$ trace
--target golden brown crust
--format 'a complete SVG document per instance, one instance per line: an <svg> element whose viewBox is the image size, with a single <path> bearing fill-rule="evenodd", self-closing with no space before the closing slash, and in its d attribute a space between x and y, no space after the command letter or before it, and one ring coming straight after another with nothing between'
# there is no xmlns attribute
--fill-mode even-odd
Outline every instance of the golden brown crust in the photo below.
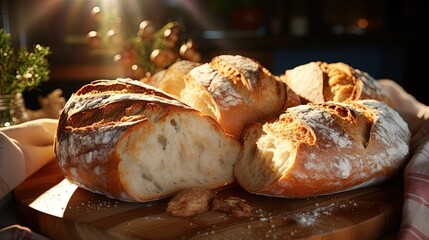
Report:
<svg viewBox="0 0 429 240"><path fill-rule="evenodd" d="M342 102L363 99L374 99L390 105L390 101L377 81L367 73L353 67L343 62L329 63L321 61L317 61L301 65L291 69L286 70L284 74L280 76L280 79L285 82L288 86L307 102L313 102L318 103L328 101L338 101Z"/></svg>
<svg viewBox="0 0 429 240"><path fill-rule="evenodd" d="M179 99L181 90L185 87L184 80L184 76L191 70L195 67L201 65L201 63L185 60L180 60L170 66L166 69L156 73L154 75L141 79L141 81L152 86L157 88Z"/></svg>
<svg viewBox="0 0 429 240"><path fill-rule="evenodd" d="M410 133L407 125L397 112L381 102L374 100L359 100L345 103L335 102L302 105L290 108L275 121L263 124L255 124L246 129L243 150L233 172L238 182L243 188L252 193L282 197L307 197L339 192L376 184L392 177L402 168L407 159L409 152Z"/></svg>
<svg viewBox="0 0 429 240"><path fill-rule="evenodd" d="M265 121L273 117L277 117L287 106L297 105L299 100L294 93L289 91L284 83L280 81L258 62L252 59L238 55L221 55L213 58L210 62L194 68L189 73L185 78L185 87L181 93L180 99L184 102L206 114L210 115L218 121L224 128L226 132L240 138L243 128L248 124L254 121Z"/></svg>
<svg viewBox="0 0 429 240"><path fill-rule="evenodd" d="M150 201L167 197L185 188L194 187L218 188L233 182L232 167L236 160L241 144L231 136L227 135L216 121L161 91L143 83L129 79L117 79L115 80L98 80L84 86L74 94L67 102L60 117L55 140L55 153L60 167L65 177L72 182L91 191L125 201Z"/></svg>

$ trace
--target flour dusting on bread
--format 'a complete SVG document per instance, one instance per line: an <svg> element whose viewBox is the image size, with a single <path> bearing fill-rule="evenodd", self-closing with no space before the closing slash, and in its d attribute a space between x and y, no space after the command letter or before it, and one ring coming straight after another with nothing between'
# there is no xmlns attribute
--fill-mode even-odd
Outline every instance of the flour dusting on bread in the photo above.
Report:
<svg viewBox="0 0 429 240"><path fill-rule="evenodd" d="M235 181L232 170L241 147L240 143L230 135L226 134L221 125L212 118L194 109L165 93L141 82L128 79L118 79L114 80L98 80L84 86L69 99L60 117L55 140L55 153L64 176L70 181L85 189L121 200L140 202L151 201L168 197L186 188L201 187L212 189L223 187Z"/></svg>
<svg viewBox="0 0 429 240"><path fill-rule="evenodd" d="M275 76L256 60L239 55L220 55L213 57L208 63L178 62L167 70L138 81L124 78L109 80L97 80L83 86L69 98L61 114L55 139L55 153L62 172L68 180L87 190L125 201L145 202L166 198L187 189L203 188L210 191L236 182L244 189L251 193L279 197L303 198L346 191L383 182L397 174L407 160L411 135L407 124L394 109L389 106L390 102L375 79L367 73L344 63L311 62L285 71L282 76Z"/></svg>
<svg viewBox="0 0 429 240"><path fill-rule="evenodd" d="M271 118L275 118L288 106L296 105L300 103L298 96L293 92L288 90L287 86L255 60L238 55L221 55L215 57L209 62L194 68L185 76L185 86L180 95L180 100L200 111L213 117L220 123L227 133L231 134L237 138L241 138L242 130L250 123L254 121L265 121Z"/></svg>
<svg viewBox="0 0 429 240"><path fill-rule="evenodd" d="M376 100L367 99L347 102L335 102L311 103L290 108L276 120L262 124L254 124L245 130L243 150L234 169L235 176L240 185L249 192L258 194L282 197L308 197L350 190L360 187L367 186L381 182L392 177L403 167L409 153L409 143L411 135L405 122L398 113L387 105Z"/></svg>
<svg viewBox="0 0 429 240"><path fill-rule="evenodd" d="M196 68L192 69L189 74L191 78L199 79L200 83L210 92L214 99L218 102L219 109L223 110L240 104L244 101L238 92L237 92L232 83L227 80L226 77L221 74L214 69L208 64L205 64L201 66ZM192 94L187 91L183 91L182 95ZM213 113L209 115L214 115Z"/></svg>

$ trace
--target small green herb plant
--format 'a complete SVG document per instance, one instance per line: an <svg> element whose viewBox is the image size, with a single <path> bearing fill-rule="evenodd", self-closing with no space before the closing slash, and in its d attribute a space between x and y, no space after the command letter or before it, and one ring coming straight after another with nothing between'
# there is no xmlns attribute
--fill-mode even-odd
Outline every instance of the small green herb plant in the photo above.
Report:
<svg viewBox="0 0 429 240"><path fill-rule="evenodd" d="M51 52L50 48L42 46L38 44L33 47L33 52L30 52L26 49L19 49L16 53L10 40L10 35L3 30L5 29L0 29L0 94L13 94L35 89L40 86L42 82L48 81L50 77L50 65L46 58Z"/></svg>

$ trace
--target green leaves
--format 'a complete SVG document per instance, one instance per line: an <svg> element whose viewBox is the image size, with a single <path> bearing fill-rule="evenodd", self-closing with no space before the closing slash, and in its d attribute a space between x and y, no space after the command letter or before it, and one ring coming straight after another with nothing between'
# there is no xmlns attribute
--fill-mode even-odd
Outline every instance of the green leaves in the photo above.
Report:
<svg viewBox="0 0 429 240"><path fill-rule="evenodd" d="M50 66L46 58L51 52L49 47L44 47L38 44L33 47L33 51L30 52L25 49L21 49L16 53L10 41L10 36L2 29L0 29L0 94L6 94L19 93L28 90L34 89L41 85L42 82L49 80Z"/></svg>

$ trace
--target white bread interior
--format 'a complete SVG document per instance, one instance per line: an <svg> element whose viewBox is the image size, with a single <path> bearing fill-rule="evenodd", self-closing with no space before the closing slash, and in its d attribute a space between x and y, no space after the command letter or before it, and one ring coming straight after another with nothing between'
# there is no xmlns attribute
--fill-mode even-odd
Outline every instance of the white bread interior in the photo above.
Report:
<svg viewBox="0 0 429 240"><path fill-rule="evenodd" d="M68 100L60 117L55 140L55 153L61 170L68 180L86 189L114 198L126 201L145 202L165 198L189 187L220 188L235 181L232 171L233 165L237 160L241 145L235 138L225 133L220 125L212 118L190 107L167 94L142 82L129 79L117 79L115 80L98 80L84 86Z"/></svg>
<svg viewBox="0 0 429 240"><path fill-rule="evenodd" d="M290 108L275 121L262 124L257 122L245 129L243 150L234 169L234 174L239 184L248 191L257 194L281 197L307 197L328 194L355 189L356 187L369 186L387 180L396 174L404 165L409 154L409 143L411 135L408 126L398 113L385 104L375 100L359 100L347 103L331 102L302 105Z"/></svg>

